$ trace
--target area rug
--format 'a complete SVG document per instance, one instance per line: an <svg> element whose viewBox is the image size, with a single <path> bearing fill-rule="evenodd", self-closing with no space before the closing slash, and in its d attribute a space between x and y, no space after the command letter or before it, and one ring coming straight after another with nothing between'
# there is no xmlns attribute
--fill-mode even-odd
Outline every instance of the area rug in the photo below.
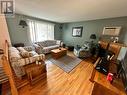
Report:
<svg viewBox="0 0 127 95"><path fill-rule="evenodd" d="M50 61L54 64L61 68L62 69L66 72L68 73L74 69L82 60L74 56L73 56L68 55L64 56L58 59L54 59L52 58L48 60Z"/></svg>
<svg viewBox="0 0 127 95"><path fill-rule="evenodd" d="M100 84L95 82L94 85L92 92L92 94L90 95L121 95L119 94L118 94L105 87Z"/></svg>

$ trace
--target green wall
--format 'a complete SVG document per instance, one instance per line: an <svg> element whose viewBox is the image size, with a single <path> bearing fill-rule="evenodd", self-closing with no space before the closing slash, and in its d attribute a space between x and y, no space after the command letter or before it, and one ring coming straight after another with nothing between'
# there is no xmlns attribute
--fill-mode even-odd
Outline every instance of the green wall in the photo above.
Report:
<svg viewBox="0 0 127 95"><path fill-rule="evenodd" d="M37 20L42 21L50 22L51 21L48 21L32 17L28 16L23 16L19 14L16 14L14 18L6 18L9 32L12 44L17 43L24 43L26 45L30 45L30 42L28 38L28 27L22 28L23 27L19 25L19 21L22 19L26 20L29 19ZM54 23L55 24L54 35L55 39L60 40L61 40L62 36L61 38L62 34L60 33L62 33L59 27L60 24L59 23L51 22Z"/></svg>
<svg viewBox="0 0 127 95"><path fill-rule="evenodd" d="M126 43L127 45L127 17L120 17L118 18L113 18L107 19L97 20L85 21L79 22L67 23L63 24L62 36L63 34L62 38L65 44L70 45L75 45L73 46L79 45L83 45L85 41L90 41L90 39L89 38L92 33L95 33L97 35L97 39L96 41L98 40L101 35L102 31L103 31L103 27L108 26L121 26L122 28L120 36L120 42L122 43ZM82 37L72 37L72 27L77 27L79 26L83 26L83 30Z"/></svg>
<svg viewBox="0 0 127 95"><path fill-rule="evenodd" d="M123 43L127 44L127 17L120 17L118 18L114 18L98 20L84 21L80 22L66 23L62 24L63 26L62 31L60 28L61 24L59 23L53 22L51 23L55 23L55 34L54 32L55 39L62 40L63 40L65 44L70 45L75 45L73 46L79 45L83 45L85 41L90 41L90 39L89 38L92 33L95 33L97 36L97 40L96 40L97 42L103 30L103 27L108 26L121 26L122 28L122 30L120 36L120 42ZM22 19L27 20L25 19L30 19L42 21L46 21L46 20L44 20L28 16L23 16L19 14L16 14L14 18L7 18L7 23L12 44L17 43L24 43L26 45L30 45L30 42L28 38L28 27L23 28L19 25L18 25L20 20ZM77 27L79 26L83 26L83 30L82 37L72 37L72 27ZM49 21L47 21L47 22L51 22Z"/></svg>

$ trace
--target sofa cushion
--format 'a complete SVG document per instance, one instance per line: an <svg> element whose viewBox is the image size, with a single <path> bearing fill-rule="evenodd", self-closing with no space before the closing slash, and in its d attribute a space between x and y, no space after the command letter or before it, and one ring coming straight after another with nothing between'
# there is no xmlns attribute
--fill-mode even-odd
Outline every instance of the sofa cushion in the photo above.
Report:
<svg viewBox="0 0 127 95"><path fill-rule="evenodd" d="M24 50L31 52L29 51L34 51L35 50L34 47L30 46L27 46L22 48L26 49Z"/></svg>
<svg viewBox="0 0 127 95"><path fill-rule="evenodd" d="M17 49L21 52L26 52L26 50L22 47L18 47Z"/></svg>
<svg viewBox="0 0 127 95"><path fill-rule="evenodd" d="M44 54L49 53L50 53L52 49L55 49L59 47L59 45L56 45L52 46L44 47L42 51Z"/></svg>
<svg viewBox="0 0 127 95"><path fill-rule="evenodd" d="M20 54L24 58L32 57L33 56L33 53L31 52L32 49L31 47L26 47L26 48L25 47L18 47L17 49L20 51ZM28 49L26 50L26 49ZM27 50L29 50L27 51ZM29 51L29 52L28 51Z"/></svg>
<svg viewBox="0 0 127 95"><path fill-rule="evenodd" d="M22 58L19 53L14 52L9 54L10 56L10 61L13 62L11 61L16 61Z"/></svg>
<svg viewBox="0 0 127 95"><path fill-rule="evenodd" d="M20 52L21 56L24 58L32 57L33 56L38 55L35 51L32 51L28 52Z"/></svg>
<svg viewBox="0 0 127 95"><path fill-rule="evenodd" d="M9 53L14 52L20 53L19 52L15 47L14 47L9 47Z"/></svg>
<svg viewBox="0 0 127 95"><path fill-rule="evenodd" d="M13 61L17 61L15 60L21 59L20 52L14 47L9 47L9 53L10 61L12 62Z"/></svg>
<svg viewBox="0 0 127 95"><path fill-rule="evenodd" d="M54 45L52 46L45 47L42 49L47 49L51 50L59 47L59 45Z"/></svg>
<svg viewBox="0 0 127 95"><path fill-rule="evenodd" d="M32 55L28 53L30 52L25 51L27 52L20 52L20 54L23 58L27 58L31 56Z"/></svg>
<svg viewBox="0 0 127 95"><path fill-rule="evenodd" d="M59 47L59 45L52 45L54 46L49 46L49 48L54 49Z"/></svg>
<svg viewBox="0 0 127 95"><path fill-rule="evenodd" d="M58 39L56 42L57 45L60 45L61 43L60 39L59 41Z"/></svg>
<svg viewBox="0 0 127 95"><path fill-rule="evenodd" d="M31 57L35 55L39 55L34 51L30 51L29 54L30 58Z"/></svg>
<svg viewBox="0 0 127 95"><path fill-rule="evenodd" d="M40 47L42 47L42 48L47 46L47 45L46 41L41 41L43 42L37 42Z"/></svg>
<svg viewBox="0 0 127 95"><path fill-rule="evenodd" d="M36 43L32 45L35 47L35 50L40 48L41 47L37 44L39 43Z"/></svg>
<svg viewBox="0 0 127 95"><path fill-rule="evenodd" d="M56 40L48 40L46 41L45 41L47 45L47 46L51 46L56 45Z"/></svg>

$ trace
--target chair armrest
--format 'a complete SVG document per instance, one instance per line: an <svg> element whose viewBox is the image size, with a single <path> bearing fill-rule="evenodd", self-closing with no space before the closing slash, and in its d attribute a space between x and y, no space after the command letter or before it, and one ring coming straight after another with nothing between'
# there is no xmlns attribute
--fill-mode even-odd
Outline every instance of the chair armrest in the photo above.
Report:
<svg viewBox="0 0 127 95"><path fill-rule="evenodd" d="M32 45L36 48L34 49L41 48L38 44L34 44Z"/></svg>

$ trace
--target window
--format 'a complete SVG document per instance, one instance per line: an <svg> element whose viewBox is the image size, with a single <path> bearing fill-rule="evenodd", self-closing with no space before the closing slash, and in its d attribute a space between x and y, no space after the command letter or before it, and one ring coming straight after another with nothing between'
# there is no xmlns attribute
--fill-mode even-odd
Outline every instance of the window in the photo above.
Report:
<svg viewBox="0 0 127 95"><path fill-rule="evenodd" d="M54 40L54 24L50 23L43 22L39 21L32 20L28 20L29 29L30 39L30 40L32 43L46 40Z"/></svg>

